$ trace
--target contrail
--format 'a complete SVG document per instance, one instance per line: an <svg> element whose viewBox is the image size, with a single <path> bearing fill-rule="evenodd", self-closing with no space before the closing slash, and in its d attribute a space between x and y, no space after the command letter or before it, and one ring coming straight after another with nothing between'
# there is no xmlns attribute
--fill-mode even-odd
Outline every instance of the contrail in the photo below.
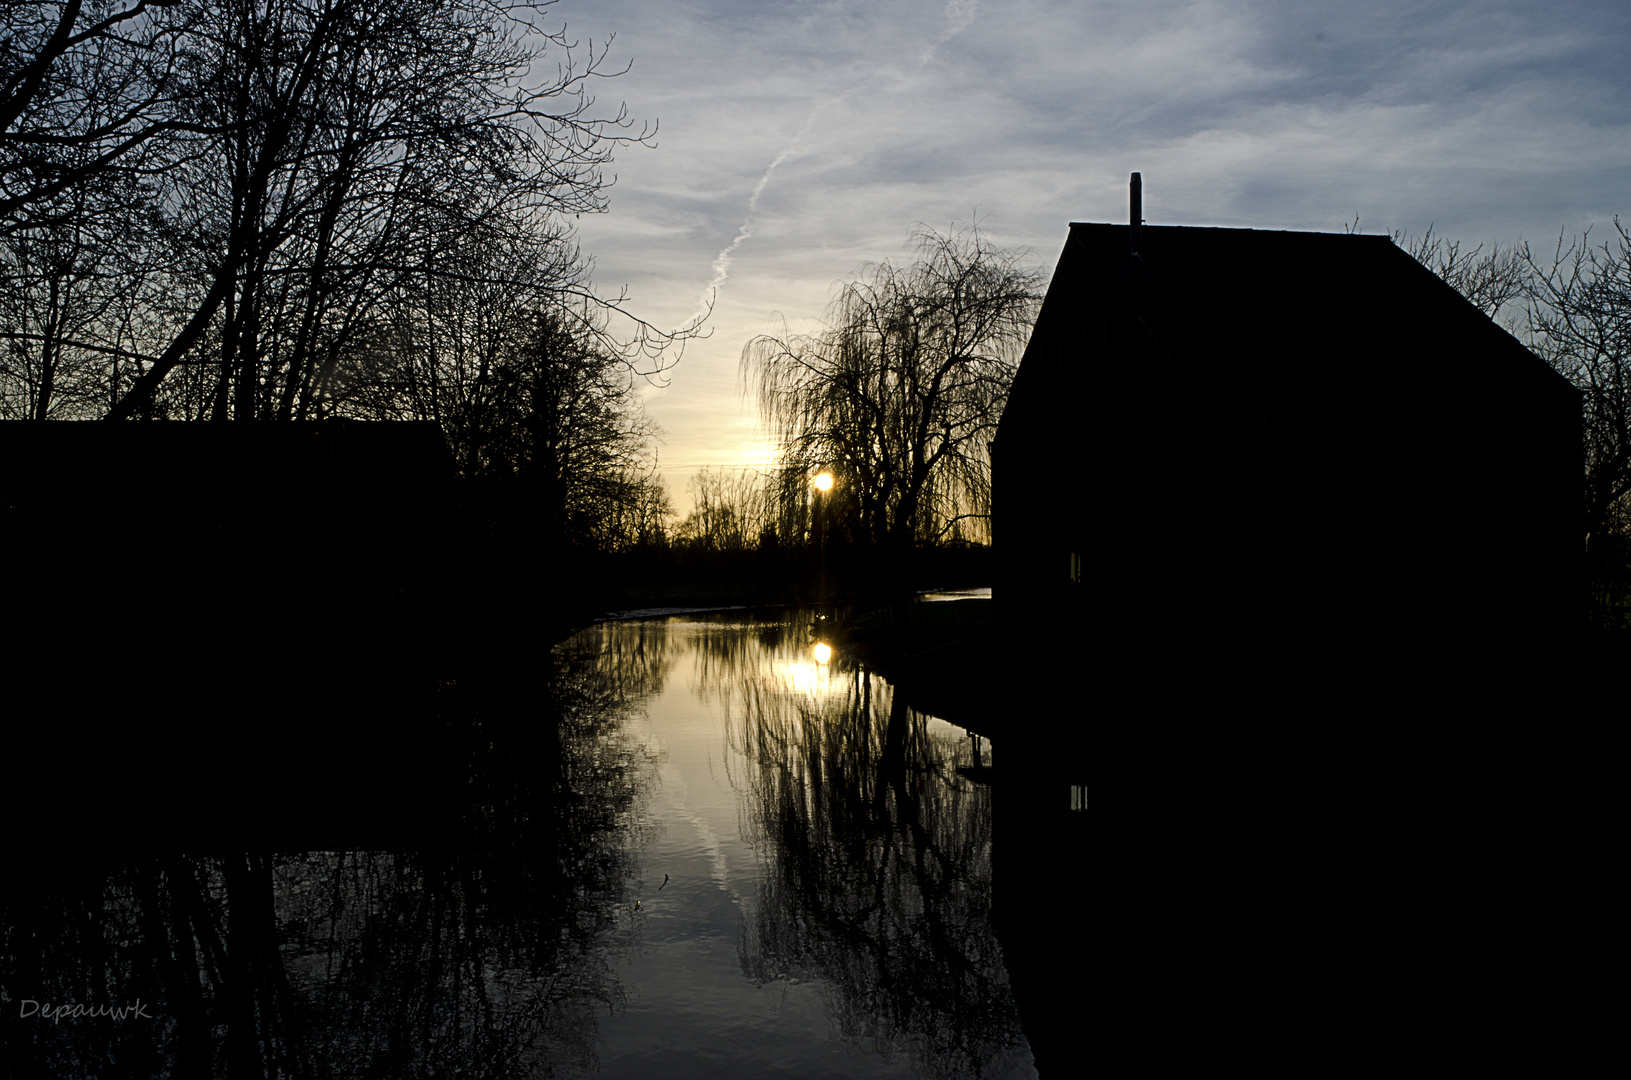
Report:
<svg viewBox="0 0 1631 1080"><path fill-rule="evenodd" d="M926 66L940 47L967 28L973 21L978 8L977 0L948 0L944 9L947 27L936 40L921 51L918 58L918 71Z"/></svg>
<svg viewBox="0 0 1631 1080"><path fill-rule="evenodd" d="M705 313L711 304L718 288L727 280L733 255L743 242L752 235L752 224L759 200L776 169L799 150L802 139L808 133L821 110L854 93L853 89L813 108L804 124L794 138L769 164L750 195L747 211L736 235L730 243L718 253L712 264L713 276L701 295L698 315Z"/></svg>
<svg viewBox="0 0 1631 1080"><path fill-rule="evenodd" d="M787 145L768 165L752 191L744 218L733 240L718 253L712 264L712 277L701 293L697 317L707 313L715 300L718 290L728 278L732 259L738 248L753 235L752 226L759 201L777 168L801 149L802 141L824 111L854 95L875 85L874 81L858 84L813 106L802 126ZM919 74L932 60L938 49L972 24L978 7L977 0L948 0L944 8L947 25L936 39L921 50L911 75ZM904 75L897 79L897 85L906 80Z"/></svg>

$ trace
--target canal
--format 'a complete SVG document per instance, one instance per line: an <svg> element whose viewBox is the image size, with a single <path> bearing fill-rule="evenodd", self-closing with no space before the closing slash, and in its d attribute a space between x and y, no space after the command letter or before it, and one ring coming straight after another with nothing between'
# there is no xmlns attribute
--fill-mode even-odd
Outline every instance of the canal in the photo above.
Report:
<svg viewBox="0 0 1631 1080"><path fill-rule="evenodd" d="M252 850L156 851L83 866L47 890L7 892L5 1054L41 1075L494 1076L717 1077L1035 1077L1036 1072L991 922L991 744L907 707L884 680L838 653L819 663L813 650L818 622L807 612L725 613L598 624L559 646L526 692L447 699L442 713L461 733L439 748L435 767L459 778L457 797L426 798L441 829L346 850L301 850L285 842Z"/></svg>

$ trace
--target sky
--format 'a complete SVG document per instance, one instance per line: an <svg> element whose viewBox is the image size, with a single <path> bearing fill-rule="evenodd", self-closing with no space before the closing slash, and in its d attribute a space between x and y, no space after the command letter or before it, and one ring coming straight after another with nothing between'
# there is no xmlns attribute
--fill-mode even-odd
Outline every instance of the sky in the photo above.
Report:
<svg viewBox="0 0 1631 1080"><path fill-rule="evenodd" d="M772 451L740 381L741 350L756 334L815 331L838 282L856 279L867 262L912 260L911 234L920 224L945 232L971 219L995 244L1027 251L1050 274L1071 221L1127 221L1129 173L1141 171L1147 223L1311 231L1434 234L1472 244L1527 242L1550 251L1561 233L1606 237L1619 213L1631 223L1631 10L1627 2L1454 2L1211 0L1189 3L1016 0L562 0L546 15L625 73L594 85L601 110L624 103L631 118L659 125L653 144L618 151L608 213L580 218L577 232L601 294L628 290L627 308L663 330L684 326L712 300L707 339L691 342L662 385L642 387L647 413L665 432L659 459L679 511L688 511L687 480L702 467L765 466Z"/></svg>

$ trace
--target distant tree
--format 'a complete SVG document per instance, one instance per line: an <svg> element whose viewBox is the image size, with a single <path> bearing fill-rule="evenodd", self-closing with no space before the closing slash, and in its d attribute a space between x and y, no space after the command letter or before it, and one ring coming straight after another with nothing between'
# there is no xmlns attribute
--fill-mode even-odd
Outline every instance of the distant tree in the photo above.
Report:
<svg viewBox="0 0 1631 1080"><path fill-rule="evenodd" d="M656 470L656 458L653 454L650 470L643 475L633 477L632 498L618 505L619 515L615 535L625 540L622 546L638 550L666 549L672 542L672 522L677 516L666 482Z"/></svg>
<svg viewBox="0 0 1631 1080"><path fill-rule="evenodd" d="M743 349L741 375L781 451L785 474L808 480L821 470L835 474L834 498L854 506L854 537L898 553L916 544L985 536L989 511L990 443L1040 303L1044 275L1023 263L1023 254L992 247L973 225L945 235L924 227L915 234L918 259L904 268L887 262L866 266L858 280L842 284L826 318L827 330L810 336L758 336ZM794 499L803 497L797 482L782 486Z"/></svg>
<svg viewBox="0 0 1631 1080"><path fill-rule="evenodd" d="M677 529L677 540L688 547L703 551L742 552L756 547L767 527L774 528L768 512L769 494L763 477L754 469L733 470L704 467L687 482L694 508Z"/></svg>
<svg viewBox="0 0 1631 1080"><path fill-rule="evenodd" d="M556 309L535 314L525 347L496 372L502 403L488 462L502 461L546 514L545 535L576 545L611 551L660 543L672 509L657 467L656 442L662 433L645 414L637 392L639 377L618 354L605 350L587 328L594 324L582 308L575 315Z"/></svg>
<svg viewBox="0 0 1631 1080"><path fill-rule="evenodd" d="M623 354L603 344L604 316L593 303L540 303L540 292L509 282L462 281L433 291L425 307L397 311L391 333L379 340L355 366L355 384L336 388L335 409L339 414L370 418L435 420L442 428L471 491L507 533L520 528L531 542L612 550L663 543L672 507L655 465L659 430L645 415L636 390L642 378Z"/></svg>

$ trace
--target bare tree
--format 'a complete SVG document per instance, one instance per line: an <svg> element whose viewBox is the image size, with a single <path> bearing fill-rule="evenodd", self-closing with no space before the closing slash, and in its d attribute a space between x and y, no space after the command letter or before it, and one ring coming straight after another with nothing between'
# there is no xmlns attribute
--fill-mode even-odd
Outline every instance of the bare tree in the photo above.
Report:
<svg viewBox="0 0 1631 1080"><path fill-rule="evenodd" d="M637 391L642 378L623 353L603 347L604 312L592 302L552 299L547 283L562 271L545 251L539 282L527 282L518 261L465 279L428 279L425 290L394 308L387 331L367 340L360 355L344 364L346 380L334 390L334 412L359 418L433 420L441 426L462 472L486 511L504 516L503 530L523 529L533 540L611 550L661 542L671 508L656 467L657 427L645 416Z"/></svg>
<svg viewBox="0 0 1631 1080"><path fill-rule="evenodd" d="M120 216L85 213L63 215L0 237L0 419L46 420L98 416L109 404L110 378L134 360L130 330L142 303L151 299L153 266L142 264L142 236L147 224L140 213Z"/></svg>
<svg viewBox="0 0 1631 1080"><path fill-rule="evenodd" d="M925 227L915 232L918 260L903 268L887 262L866 266L859 280L843 284L827 316L828 330L812 336L757 337L744 348L741 372L789 467L833 471L836 487L856 505L858 538L895 550L960 536L983 539L989 511L989 446L1040 303L1043 274L1023 263L1023 253L993 248L971 224L946 236Z"/></svg>
<svg viewBox="0 0 1631 1080"><path fill-rule="evenodd" d="M177 0L66 0L0 0L0 342L0 414L8 418L53 419L100 415L116 395L116 385L144 355L132 335L157 268L150 257L159 178L183 161L214 126L183 114L193 87L186 61L187 43L200 18L199 4Z"/></svg>
<svg viewBox="0 0 1631 1080"><path fill-rule="evenodd" d="M1526 244L1522 252L1526 271L1527 331L1530 347L1583 392L1586 467L1583 529L1599 613L1621 612L1631 595L1631 416L1631 232L1615 218L1616 238L1598 245L1591 244L1588 232L1571 240L1561 234L1551 256L1536 256ZM1626 616L1619 614L1612 621L1618 626Z"/></svg>
<svg viewBox="0 0 1631 1080"><path fill-rule="evenodd" d="M671 523L677 516L666 482L657 470L657 460L654 452L643 470L630 469L621 474L621 489L628 494L609 508L611 513L602 519L603 547L609 550L651 550L667 548L671 541Z"/></svg>
<svg viewBox="0 0 1631 1080"><path fill-rule="evenodd" d="M152 177L175 160L174 151L186 135L208 129L172 109L188 92L183 47L202 5L181 0L0 0L0 235L84 210L60 196L109 172Z"/></svg>
<svg viewBox="0 0 1631 1080"><path fill-rule="evenodd" d="M767 487L756 470L716 470L706 467L691 478L688 484L694 508L678 529L679 541L701 551L742 552L756 547L763 532L769 524Z"/></svg>
<svg viewBox="0 0 1631 1080"><path fill-rule="evenodd" d="M1524 248L1492 245L1486 254L1483 244L1464 251L1461 244L1435 235L1431 224L1421 237L1414 238L1397 231L1392 237L1396 244L1454 288L1482 312L1493 319L1511 302L1524 297L1530 272Z"/></svg>
<svg viewBox="0 0 1631 1080"><path fill-rule="evenodd" d="M501 460L535 498L546 515L546 536L574 545L614 551L657 541L668 496L657 471L656 447L661 431L646 417L637 392L639 378L616 353L606 351L585 327L594 321L583 308L574 313L557 308L535 314L523 348L496 373L496 382L504 388L498 429L506 454L488 453L491 460Z"/></svg>
<svg viewBox="0 0 1631 1080"><path fill-rule="evenodd" d="M560 215L601 211L606 206L604 168L617 144L648 139L649 131L631 131L623 111L597 116L587 83L612 74L593 50L581 67L563 31L548 35L519 20L537 5L486 4L483 0L414 0L385 9L361 0L267 0L212 10L192 57L199 89L187 108L217 126L221 135L172 176L164 205L193 270L186 317L108 414L117 420L149 411L160 383L180 364L212 363L217 374L210 398L193 413L240 420L307 416L332 370L332 343L352 339L382 304L429 276L461 274L458 252L503 242L518 234L559 235ZM535 82L547 49L560 63L555 78ZM580 280L556 283L589 294Z"/></svg>
<svg viewBox="0 0 1631 1080"><path fill-rule="evenodd" d="M0 338L10 347L0 386L7 416L264 420L319 417L340 406L334 394L358 386L357 358L376 352L401 312L448 283L481 280L525 293L528 309L576 298L619 317L617 339L603 318L588 325L600 344L632 369L657 377L698 328L668 335L626 313L622 298L597 295L565 224L568 216L607 208L605 167L617 146L650 139L621 109L597 110L592 83L620 74L592 44L586 48L538 21L553 0L411 0L385 8L359 0L261 0L225 5L150 0L41 3L0 0L8 35L0 44L6 125L0 130L0 279L27 296L0 313ZM519 275L505 278L512 264L486 255L526 251Z"/></svg>

